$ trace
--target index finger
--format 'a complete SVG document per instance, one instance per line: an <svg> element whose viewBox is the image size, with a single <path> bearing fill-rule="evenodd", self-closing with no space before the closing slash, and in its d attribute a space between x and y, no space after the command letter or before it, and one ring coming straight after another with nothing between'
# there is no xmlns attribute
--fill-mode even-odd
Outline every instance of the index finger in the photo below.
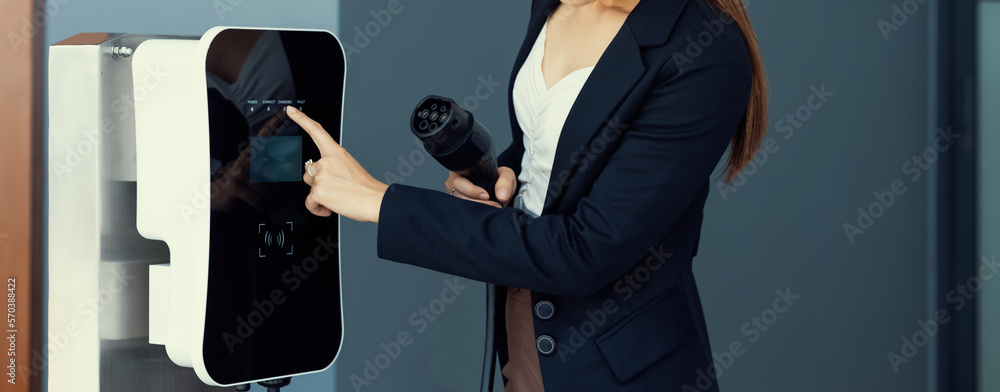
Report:
<svg viewBox="0 0 1000 392"><path fill-rule="evenodd" d="M286 111L291 119L297 123L311 138L317 146L320 152L322 157L328 156L339 146L333 138L320 124L292 106L286 106Z"/></svg>

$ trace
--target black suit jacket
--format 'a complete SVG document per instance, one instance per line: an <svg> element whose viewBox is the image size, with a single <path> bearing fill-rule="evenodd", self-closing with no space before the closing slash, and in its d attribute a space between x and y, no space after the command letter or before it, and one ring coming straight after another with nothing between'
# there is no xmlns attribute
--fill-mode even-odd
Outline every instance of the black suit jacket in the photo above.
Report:
<svg viewBox="0 0 1000 392"><path fill-rule="evenodd" d="M502 363L506 361L504 303L506 286L531 289L533 305L547 300L555 311L550 315L545 306L535 310L535 335L553 339L556 348L550 353L543 340L539 358L546 391L635 391L716 390L708 337L691 265L697 247L710 177L744 115L751 87L751 66L740 28L714 11L704 0L642 0L629 16L593 70L571 110L560 135L542 216L530 218L514 207L500 209L451 197L447 193L392 184L382 201L378 231L379 257L498 285L497 338ZM511 86L542 26L559 0L534 0L527 34L513 69ZM500 155L500 163L518 172L525 146L511 105L512 145Z"/></svg>

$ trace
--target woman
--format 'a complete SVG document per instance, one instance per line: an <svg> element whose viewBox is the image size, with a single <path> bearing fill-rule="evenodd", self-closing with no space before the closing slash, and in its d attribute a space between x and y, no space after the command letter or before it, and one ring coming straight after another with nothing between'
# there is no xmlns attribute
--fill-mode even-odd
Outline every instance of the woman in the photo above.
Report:
<svg viewBox="0 0 1000 392"><path fill-rule="evenodd" d="M724 174L730 182L754 156L766 130L766 92L762 61L742 0L534 0L527 36L515 64L510 90L513 143L499 157L501 175L494 192L505 205L513 199L515 208L493 208L484 189L451 172L443 193L396 184L388 186L375 179L317 124L300 112L288 107L289 116L305 129L319 146L323 158L307 166L303 178L313 188L305 203L314 214L328 216L333 212L354 220L378 222L378 254L382 258L492 283L498 285L497 342L507 391L636 391L717 390L708 336L691 266L697 247L710 175L729 145L731 149Z"/></svg>

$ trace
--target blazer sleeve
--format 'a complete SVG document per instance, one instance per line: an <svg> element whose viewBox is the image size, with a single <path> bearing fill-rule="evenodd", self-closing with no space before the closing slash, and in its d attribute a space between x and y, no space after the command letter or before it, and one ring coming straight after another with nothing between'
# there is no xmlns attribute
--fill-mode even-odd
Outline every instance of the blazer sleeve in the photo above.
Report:
<svg viewBox="0 0 1000 392"><path fill-rule="evenodd" d="M713 61L703 56L699 61L701 66L673 73L652 87L642 107L620 137L622 142L609 158L587 196L583 197L572 215L549 214L531 218L515 208L497 208L452 197L445 193L396 184L390 186L381 203L377 240L379 257L477 280L559 295L586 295L596 292L622 275L653 246L661 241L707 182L743 117L750 91L751 75L748 61L739 57Z"/></svg>

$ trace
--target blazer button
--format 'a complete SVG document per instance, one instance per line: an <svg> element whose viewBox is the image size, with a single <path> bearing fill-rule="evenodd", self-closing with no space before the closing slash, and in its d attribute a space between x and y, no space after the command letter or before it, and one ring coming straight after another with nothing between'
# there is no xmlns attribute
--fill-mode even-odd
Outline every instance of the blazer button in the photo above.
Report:
<svg viewBox="0 0 1000 392"><path fill-rule="evenodd" d="M554 316L555 308L553 303L549 301L539 301L534 308L535 315L542 320L546 320L550 319Z"/></svg>
<svg viewBox="0 0 1000 392"><path fill-rule="evenodd" d="M547 356L551 355L555 352L556 348L556 343L552 337L548 335L540 335L536 340L536 346L539 352L543 355Z"/></svg>

